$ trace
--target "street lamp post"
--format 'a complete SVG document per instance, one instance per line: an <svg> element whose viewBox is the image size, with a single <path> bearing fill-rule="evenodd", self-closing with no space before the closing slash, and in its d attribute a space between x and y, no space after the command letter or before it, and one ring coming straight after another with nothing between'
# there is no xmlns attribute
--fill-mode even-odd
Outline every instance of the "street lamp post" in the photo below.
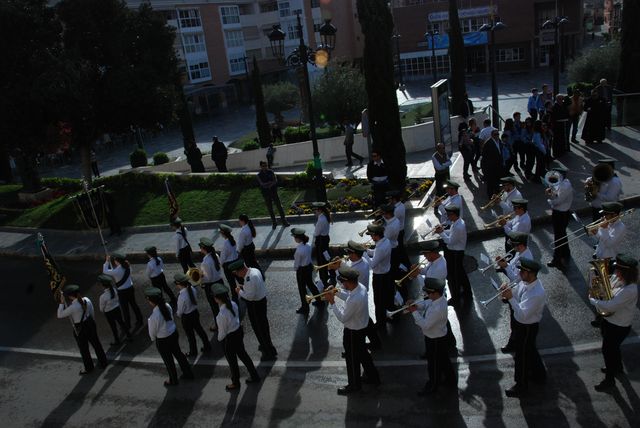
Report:
<svg viewBox="0 0 640 428"><path fill-rule="evenodd" d="M494 32L506 28L506 25L492 16L490 23L482 25L478 30L488 32L489 38L489 50L491 70L492 94L492 125L497 128L500 128L500 121L498 95L498 91L496 69L495 37Z"/></svg>
<svg viewBox="0 0 640 428"><path fill-rule="evenodd" d="M394 38L397 57L398 70L399 74L399 80L398 85L399 83L399 88L403 89L405 85L404 84L404 79L401 60L400 53L400 43L399 41L401 37L401 35L397 33L397 31L394 32L396 33L392 36L393 40Z"/></svg>
<svg viewBox="0 0 640 428"><path fill-rule="evenodd" d="M268 36L274 56L282 60L286 65L300 68L303 76L303 86L302 90L308 100L308 110L310 131L313 149L313 160L315 172L316 196L318 201L327 202L326 189L324 183L321 160L317 140L315 120L311 98L311 89L307 64L311 64L322 68L326 66L329 60L330 51L335 47L336 28L327 19L320 29L321 45L315 50L305 45L303 30L300 15L297 13L297 30L299 41L299 46L285 58L284 53L284 41L287 35L281 30L280 25L274 25L272 31Z"/></svg>
<svg viewBox="0 0 640 428"><path fill-rule="evenodd" d="M565 17L557 16L551 20L548 20L543 23L542 29L554 29L554 58L553 81L553 91L555 97L559 92L559 79L562 56L562 49L559 37L559 31L561 27L570 21Z"/></svg>
<svg viewBox="0 0 640 428"><path fill-rule="evenodd" d="M431 49L432 53L431 60L431 65L434 85L436 81L437 83L437 68L435 54L435 36L439 35L439 31L437 30L431 30L426 33L425 34L425 38L430 37L431 39Z"/></svg>

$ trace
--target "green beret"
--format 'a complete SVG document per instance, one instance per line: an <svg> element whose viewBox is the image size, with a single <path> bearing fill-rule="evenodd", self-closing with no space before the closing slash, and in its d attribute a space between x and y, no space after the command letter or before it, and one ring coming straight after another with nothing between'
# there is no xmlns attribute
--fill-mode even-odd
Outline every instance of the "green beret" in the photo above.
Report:
<svg viewBox="0 0 640 428"><path fill-rule="evenodd" d="M209 238L205 237L201 237L203 238L200 238L199 243L198 245L203 248L212 248L214 245L213 240Z"/></svg>
<svg viewBox="0 0 640 428"><path fill-rule="evenodd" d="M440 242L437 240L428 240L421 243L420 242L420 247L422 252L438 252L440 249Z"/></svg>
<svg viewBox="0 0 640 428"><path fill-rule="evenodd" d="M541 269L541 265L536 261L532 259L524 258L520 258L518 268L521 270L537 273Z"/></svg>
<svg viewBox="0 0 640 428"><path fill-rule="evenodd" d="M190 283L190 279L186 274L182 273L176 273L174 276L174 282L177 283Z"/></svg>
<svg viewBox="0 0 640 428"><path fill-rule="evenodd" d="M338 274L337 279L341 281L358 281L359 271L351 267L346 266L342 266L338 271Z"/></svg>
<svg viewBox="0 0 640 428"><path fill-rule="evenodd" d="M172 225L181 225L182 223L182 222L181 218L177 217L171 220L171 222Z"/></svg>
<svg viewBox="0 0 640 428"><path fill-rule="evenodd" d="M444 208L447 213L451 212L456 214L459 215L460 213L460 207L456 205L452 204L450 204Z"/></svg>
<svg viewBox="0 0 640 428"><path fill-rule="evenodd" d="M638 266L638 260L633 257L623 253L619 253L616 257L615 263L615 267L617 268L624 269L634 268Z"/></svg>
<svg viewBox="0 0 640 428"><path fill-rule="evenodd" d="M122 261L126 260L126 256L120 253L114 253L110 256L115 260Z"/></svg>
<svg viewBox="0 0 640 428"><path fill-rule="evenodd" d="M148 287L144 289L144 295L148 297L158 297L162 296L162 292L159 288L153 287Z"/></svg>
<svg viewBox="0 0 640 428"><path fill-rule="evenodd" d="M615 165L616 160L610 157L606 157L599 159L597 162L600 164L607 164L611 166L612 167L616 166Z"/></svg>
<svg viewBox="0 0 640 428"><path fill-rule="evenodd" d="M517 198L512 200L511 199L512 206L515 208L522 208L526 209L528 205L528 200L521 198Z"/></svg>
<svg viewBox="0 0 640 428"><path fill-rule="evenodd" d="M356 242L352 240L348 240L347 248L345 248L345 252L352 252L356 253L361 254L366 250L365 246L360 243Z"/></svg>
<svg viewBox="0 0 640 428"><path fill-rule="evenodd" d="M214 283L211 287L211 291L213 295L217 296L222 295L228 295L230 291L228 286L227 286L223 283Z"/></svg>
<svg viewBox="0 0 640 428"><path fill-rule="evenodd" d="M604 202L606 203L602 203L602 208L600 212L601 213L610 213L619 214L623 208L622 204L618 202Z"/></svg>
<svg viewBox="0 0 640 428"><path fill-rule="evenodd" d="M98 282L104 285L110 285L114 284L114 281L112 277L108 275L104 274L102 274L97 277Z"/></svg>
<svg viewBox="0 0 640 428"><path fill-rule="evenodd" d="M313 208L320 209L326 207L327 207L327 203L322 201L317 201L319 202L314 202L311 204Z"/></svg>
<svg viewBox="0 0 640 428"><path fill-rule="evenodd" d="M367 230L366 234L369 235L377 235L384 236L384 230L385 230L384 226L375 224L370 224L367 226Z"/></svg>
<svg viewBox="0 0 640 428"><path fill-rule="evenodd" d="M306 231L304 229L300 228L292 228L291 231L291 235L294 236L302 236L306 235Z"/></svg>
<svg viewBox="0 0 640 428"><path fill-rule="evenodd" d="M78 285L72 284L68 284L70 285L66 285L63 289L63 292L64 296L68 296L75 293L79 292L80 288Z"/></svg>
<svg viewBox="0 0 640 428"><path fill-rule="evenodd" d="M423 289L425 291L432 291L443 292L443 291L445 287L446 283L445 279L427 277L426 279L425 277Z"/></svg>
<svg viewBox="0 0 640 428"><path fill-rule="evenodd" d="M452 180L445 180L444 184L443 185L444 188L449 187L457 189L460 187L460 184Z"/></svg>
<svg viewBox="0 0 640 428"><path fill-rule="evenodd" d="M522 244L527 245L528 239L529 234L522 232L512 231L508 233L507 234L509 240L512 245Z"/></svg>
<svg viewBox="0 0 640 428"><path fill-rule="evenodd" d="M232 232L233 228L225 224L220 224L218 227L220 231L230 234Z"/></svg>
<svg viewBox="0 0 640 428"><path fill-rule="evenodd" d="M157 248L154 246L147 246L149 247L145 247L144 251L148 254L154 253L157 252Z"/></svg>
<svg viewBox="0 0 640 428"><path fill-rule="evenodd" d="M395 206L392 204L384 204L380 206L380 210L384 212L385 213L393 213L395 210Z"/></svg>
<svg viewBox="0 0 640 428"><path fill-rule="evenodd" d="M515 186L517 184L517 180L513 177L509 176L505 177L502 177L500 180L501 183L506 184L511 184Z"/></svg>
<svg viewBox="0 0 640 428"><path fill-rule="evenodd" d="M228 265L228 269L233 272L241 269L245 266L244 260L241 258L238 259L232 262Z"/></svg>

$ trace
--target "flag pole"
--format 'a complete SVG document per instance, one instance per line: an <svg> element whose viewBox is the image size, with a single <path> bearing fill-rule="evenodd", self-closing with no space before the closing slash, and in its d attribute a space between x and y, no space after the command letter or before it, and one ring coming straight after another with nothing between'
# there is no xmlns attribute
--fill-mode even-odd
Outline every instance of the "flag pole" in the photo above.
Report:
<svg viewBox="0 0 640 428"><path fill-rule="evenodd" d="M92 213L93 216L96 223L101 242L104 249L105 255L107 256L109 255L103 235L101 227L97 217L95 209L89 192L88 185L87 181L83 179L82 184L84 191L88 198Z"/></svg>

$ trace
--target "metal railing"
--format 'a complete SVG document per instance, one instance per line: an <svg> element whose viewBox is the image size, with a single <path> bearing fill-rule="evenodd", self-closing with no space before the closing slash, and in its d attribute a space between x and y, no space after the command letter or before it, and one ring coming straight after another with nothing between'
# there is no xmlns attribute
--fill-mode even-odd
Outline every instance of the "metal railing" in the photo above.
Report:
<svg viewBox="0 0 640 428"><path fill-rule="evenodd" d="M640 92L635 93L613 93L612 114L612 122L617 126L635 126L640 125Z"/></svg>

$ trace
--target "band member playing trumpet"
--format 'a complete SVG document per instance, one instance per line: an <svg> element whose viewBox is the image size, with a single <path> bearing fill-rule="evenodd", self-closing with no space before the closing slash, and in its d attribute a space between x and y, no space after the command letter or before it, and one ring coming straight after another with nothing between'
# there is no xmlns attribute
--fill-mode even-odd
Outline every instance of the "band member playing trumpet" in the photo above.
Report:
<svg viewBox="0 0 640 428"><path fill-rule="evenodd" d="M188 358L197 356L197 345L195 335L197 333L203 343L202 352L207 352L211 350L211 345L207 336L200 322L200 318L197 303L197 290L193 288L187 275L180 273L174 274L174 281L179 290L176 315L181 317L183 327L189 343L189 352L185 354Z"/></svg>
<svg viewBox="0 0 640 428"><path fill-rule="evenodd" d="M348 378L348 384L337 391L338 395L346 395L361 390L361 383L376 385L380 384L379 374L365 345L365 336L369 320L368 305L368 294L366 288L358 282L359 271L349 267L343 267L339 269L337 278L342 284L345 291L344 307L340 307L334 303L336 295L329 293L326 297L333 312L340 322L344 324L343 341ZM361 379L360 370L361 364L364 370L364 375ZM343 298L344 294L338 294L338 298Z"/></svg>
<svg viewBox="0 0 640 428"><path fill-rule="evenodd" d="M458 190L460 186L457 182L450 180L446 180L443 186L445 189L447 194L447 198L440 204L436 204L436 209L440 217L440 223L444 225L448 225L450 224L445 208L449 206L457 206L459 209L459 216L462 217L463 215L463 200L462 195L458 194Z"/></svg>
<svg viewBox="0 0 640 428"><path fill-rule="evenodd" d="M432 394L436 392L440 384L455 384L455 373L447 352L447 299L443 297L445 285L445 279L425 278L423 290L427 293L428 299L417 303L408 309L412 314L415 322L421 329L424 335L427 364L428 380L417 395L424 396Z"/></svg>
<svg viewBox="0 0 640 428"><path fill-rule="evenodd" d="M588 178L585 184L585 198L589 201L592 208L592 220L597 222L602 216L601 210L603 203L612 202L618 202L620 197L623 192L622 187L622 182L614 171L615 165L615 160L611 158L601 158L593 169L592 177Z"/></svg>
<svg viewBox="0 0 640 428"><path fill-rule="evenodd" d="M566 177L568 169L560 164L551 168L560 174L562 178L554 190L547 189L547 193L549 197L547 200L552 209L552 220L554 235L554 241L556 245L554 249L553 259L546 266L562 269L566 268L570 257L570 250L567 241L567 234L566 230L570 219L570 210L573 199L573 188L571 183Z"/></svg>
<svg viewBox="0 0 640 428"><path fill-rule="evenodd" d="M467 303L471 302L472 296L472 290L466 273L463 266L464 252L466 247L467 235L466 226L464 222L460 217L460 208L455 205L450 205L445 208L448 220L451 225L449 229L445 231L442 225L438 226L436 230L446 245L444 256L447 262L447 278L451 294L451 298L448 303L452 306L457 307L460 302L460 293L461 289L466 301L468 299Z"/></svg>
<svg viewBox="0 0 640 428"><path fill-rule="evenodd" d="M400 222L394 215L395 207L391 204L388 204L381 206L385 223L384 235L391 242L391 256L390 261L391 267L390 271L392 280L399 279L408 269L409 264L407 255L402 253L398 243L398 238L400 231ZM406 288L400 291L404 299L407 299Z"/></svg>
<svg viewBox="0 0 640 428"><path fill-rule="evenodd" d="M498 223L502 226L505 233L505 252L509 252L512 248L510 244L508 236L510 232L519 232L529 234L531 231L531 219L527 210L528 206L528 200L519 198L521 199L514 199L511 201L514 216L508 220L503 220Z"/></svg>
<svg viewBox="0 0 640 428"><path fill-rule="evenodd" d="M614 274L616 278L612 291L613 297L609 300L600 300L590 297L590 303L600 311L609 312L613 314L602 319L601 333L603 338L602 351L606 367L601 370L605 373L605 379L595 387L596 391L605 391L615 386L615 375L623 373L623 368L620 349L621 343L629 333L636 308L638 297L637 283L638 277L638 261L633 257L623 254L617 254Z"/></svg>
<svg viewBox="0 0 640 428"><path fill-rule="evenodd" d="M385 328L386 324L386 310L392 308L394 303L394 283L390 273L391 267L391 253L392 249L390 240L384 236L386 229L382 226L371 224L367 228L367 234L370 235L375 244L375 249L366 251L369 258L369 264L373 272L372 279L372 283L374 295L376 326L378 328Z"/></svg>
<svg viewBox="0 0 640 428"><path fill-rule="evenodd" d="M538 382L544 382L546 378L546 369L536 347L536 339L546 300L545 290L537 277L541 265L533 259L521 258L519 264L521 281L512 289L505 285L501 287L502 297L508 301L514 312L515 358L515 371L514 375L515 385L505 391L507 397L519 397L527 392L530 379L534 379Z"/></svg>
<svg viewBox="0 0 640 428"><path fill-rule="evenodd" d="M214 284L220 284L230 292L229 288L224 283L222 277L222 265L215 251L213 240L209 238L202 237L199 242L200 253L204 255L200 268L202 274L202 278L201 282L204 289L206 298L212 311L214 321L219 312L219 308L214 298L213 288ZM215 321L210 328L210 331L216 331Z"/></svg>
<svg viewBox="0 0 640 428"><path fill-rule="evenodd" d="M316 255L317 265L326 265L331 258L329 247L330 237L330 225L332 221L330 212L326 202L314 202L312 206L315 212L316 220L313 239ZM319 275L321 280L325 285L330 284L335 284L336 271L329 271L326 267L319 270Z"/></svg>
<svg viewBox="0 0 640 428"><path fill-rule="evenodd" d="M301 301L301 305L295 313L307 315L309 312L309 305L305 297L307 288L315 295L319 293L318 289L313 281L313 267L311 258L312 248L308 243L309 239L304 229L299 228L292 228L291 233L297 245L294 255L294 269L296 273L296 280ZM321 304L321 299L317 298L313 305L317 306Z"/></svg>
<svg viewBox="0 0 640 428"><path fill-rule="evenodd" d="M405 253L404 244L404 235L406 211L406 207L402 201L402 191L393 190L386 193L389 199L389 203L394 206L393 216L398 220L400 228L398 235L398 246L401 253Z"/></svg>
<svg viewBox="0 0 640 428"><path fill-rule="evenodd" d="M516 187L517 181L514 177L508 176L500 179L501 186L504 193L502 199L499 203L502 210L502 214L507 214L513 212L512 200L517 199L522 199L522 196L520 192Z"/></svg>
<svg viewBox="0 0 640 428"><path fill-rule="evenodd" d="M590 229L590 232L596 236L598 243L593 257L596 259L612 259L619 251L621 243L626 231L626 227L622 221L618 217L623 207L622 203L616 202L606 202L602 204L601 215L604 215L604 219L599 224L597 228Z"/></svg>

